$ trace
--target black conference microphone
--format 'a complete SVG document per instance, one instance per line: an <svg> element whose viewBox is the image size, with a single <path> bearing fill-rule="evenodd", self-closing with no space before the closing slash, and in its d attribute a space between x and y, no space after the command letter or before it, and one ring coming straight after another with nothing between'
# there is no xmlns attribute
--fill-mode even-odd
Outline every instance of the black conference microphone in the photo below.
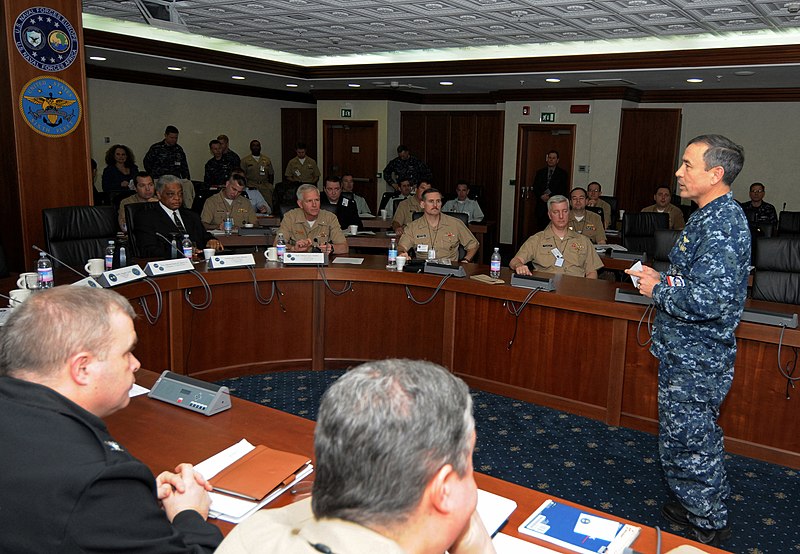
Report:
<svg viewBox="0 0 800 554"><path fill-rule="evenodd" d="M85 278L88 274L84 274L75 269L50 253L40 248L35 244L31 246L36 250L43 253L50 258L54 260L75 273L81 277L81 278Z"/></svg>

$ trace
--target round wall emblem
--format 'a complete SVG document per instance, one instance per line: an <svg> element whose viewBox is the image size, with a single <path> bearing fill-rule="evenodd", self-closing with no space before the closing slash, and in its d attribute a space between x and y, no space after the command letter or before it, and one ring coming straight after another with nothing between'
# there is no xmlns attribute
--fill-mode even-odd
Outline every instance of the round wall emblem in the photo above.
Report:
<svg viewBox="0 0 800 554"><path fill-rule="evenodd" d="M39 70L53 72L64 70L71 65L76 58L79 50L77 34L67 19L57 11L44 7L33 7L22 12L17 18L13 27L14 41L17 49L24 59Z"/></svg>
<svg viewBox="0 0 800 554"><path fill-rule="evenodd" d="M52 77L37 77L28 82L23 88L19 97L19 108L28 125L36 132L49 137L62 137L74 131L81 119L81 104L74 89L67 83L60 79Z"/></svg>

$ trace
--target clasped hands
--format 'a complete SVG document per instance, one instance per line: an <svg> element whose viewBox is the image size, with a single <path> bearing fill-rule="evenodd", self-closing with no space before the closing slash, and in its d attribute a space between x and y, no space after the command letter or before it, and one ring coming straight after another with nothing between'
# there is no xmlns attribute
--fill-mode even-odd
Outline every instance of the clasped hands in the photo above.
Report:
<svg viewBox="0 0 800 554"><path fill-rule="evenodd" d="M157 496L163 507L169 520L172 521L177 514L186 510L195 510L206 520L211 502L209 494L213 487L199 472L195 471L193 466L188 463L182 463L176 467L174 472L164 471L156 477Z"/></svg>

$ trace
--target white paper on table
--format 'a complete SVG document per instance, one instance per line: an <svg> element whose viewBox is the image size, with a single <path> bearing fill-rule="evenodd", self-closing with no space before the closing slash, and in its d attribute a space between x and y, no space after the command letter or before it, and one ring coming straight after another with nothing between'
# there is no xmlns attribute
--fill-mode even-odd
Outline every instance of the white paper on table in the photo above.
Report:
<svg viewBox="0 0 800 554"><path fill-rule="evenodd" d="M133 397L148 393L151 390L137 384L135 382L129 392L129 397Z"/></svg>
<svg viewBox="0 0 800 554"><path fill-rule="evenodd" d="M493 539L493 544L497 554L543 554L557 552L557 551L505 534L499 533Z"/></svg>
<svg viewBox="0 0 800 554"><path fill-rule="evenodd" d="M237 443L210 457L194 466L194 469L200 473L206 480L210 480L221 471L244 456L256 447L250 443L246 439L242 439Z"/></svg>
<svg viewBox="0 0 800 554"><path fill-rule="evenodd" d="M228 503L228 500L241 500L226 496L224 506L226 509L237 510L236 514L228 513L227 511L217 512L216 508L220 508L224 505L214 505L215 497L224 496L217 493L209 493L212 499L209 516L225 521L236 524L240 523L270 502L285 492L291 489L295 485L313 472L313 464L308 464L296 477L289 485L277 489L260 501L261 502L242 501L249 505L249 509L243 513L241 511L246 507L237 503L236 506Z"/></svg>
<svg viewBox="0 0 800 554"><path fill-rule="evenodd" d="M609 249L620 252L625 252L629 250L625 247L618 244L606 244L602 245L594 245L595 251L603 252Z"/></svg>
<svg viewBox="0 0 800 554"><path fill-rule="evenodd" d="M363 258L341 257L336 256L332 263L335 264L342 264L361 265L364 260Z"/></svg>
<svg viewBox="0 0 800 554"><path fill-rule="evenodd" d="M479 489L478 488L477 511L490 536L498 531L517 507L517 503L513 500Z"/></svg>
<svg viewBox="0 0 800 554"><path fill-rule="evenodd" d="M620 529L621 524L619 522L585 513L582 513L578 518L574 528L575 534L584 535L593 538L612 542Z"/></svg>

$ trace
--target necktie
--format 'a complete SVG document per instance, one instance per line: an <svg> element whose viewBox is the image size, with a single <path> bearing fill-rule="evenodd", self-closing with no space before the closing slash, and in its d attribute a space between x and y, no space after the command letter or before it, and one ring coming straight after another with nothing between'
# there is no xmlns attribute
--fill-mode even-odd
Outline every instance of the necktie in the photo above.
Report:
<svg viewBox="0 0 800 554"><path fill-rule="evenodd" d="M173 219L176 226L181 233L185 233L186 230L177 214L177 211L173 211Z"/></svg>
<svg viewBox="0 0 800 554"><path fill-rule="evenodd" d="M550 182L553 174L553 169L548 170L547 182L548 186Z"/></svg>

